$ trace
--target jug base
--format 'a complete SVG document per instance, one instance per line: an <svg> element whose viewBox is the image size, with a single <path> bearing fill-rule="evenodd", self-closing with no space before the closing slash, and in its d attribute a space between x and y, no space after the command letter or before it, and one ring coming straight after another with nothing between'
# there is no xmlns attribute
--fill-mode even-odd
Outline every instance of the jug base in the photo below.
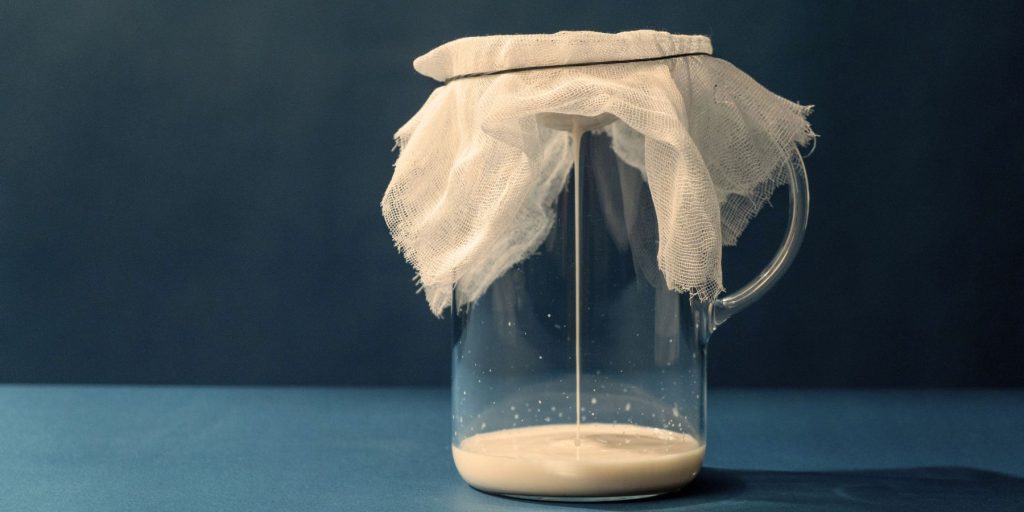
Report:
<svg viewBox="0 0 1024 512"><path fill-rule="evenodd" d="M656 428L625 424L584 423L578 427L574 424L555 424L504 429L471 436L452 448L455 465L463 479L473 487L488 493L535 500L584 501L603 501L644 498L677 490L693 480L702 464L704 456L704 445L691 435Z"/></svg>
<svg viewBox="0 0 1024 512"><path fill-rule="evenodd" d="M628 501L646 499L672 493L678 491L679 489L662 492L644 494L620 496L571 497L561 496L541 496L527 495L505 494L499 494L497 495L516 499L538 501L555 502L575 502L586 503L605 502Z"/></svg>

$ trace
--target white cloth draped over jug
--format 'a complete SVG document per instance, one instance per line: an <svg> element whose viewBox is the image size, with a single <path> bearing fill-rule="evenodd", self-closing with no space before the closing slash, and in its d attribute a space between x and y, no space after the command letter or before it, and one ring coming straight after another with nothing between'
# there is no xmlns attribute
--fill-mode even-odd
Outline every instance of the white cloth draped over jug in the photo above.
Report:
<svg viewBox="0 0 1024 512"><path fill-rule="evenodd" d="M616 156L645 177L650 188L658 225L658 265L669 288L708 301L722 292L721 246L732 245L777 187L788 182L789 166L802 166L798 150L815 136L805 118L811 109L775 95L729 63L713 56L709 38L645 30L621 33L561 32L556 34L473 37L451 41L414 60L416 71L442 82L419 111L394 135L400 151L393 178L382 201L383 214L397 247L414 267L432 312L439 315L452 303L453 287L459 287L459 306L475 301L504 272L536 251L554 224L554 202L568 180L574 155L570 133L544 122L554 114L607 119L612 122L597 129L610 136Z"/></svg>

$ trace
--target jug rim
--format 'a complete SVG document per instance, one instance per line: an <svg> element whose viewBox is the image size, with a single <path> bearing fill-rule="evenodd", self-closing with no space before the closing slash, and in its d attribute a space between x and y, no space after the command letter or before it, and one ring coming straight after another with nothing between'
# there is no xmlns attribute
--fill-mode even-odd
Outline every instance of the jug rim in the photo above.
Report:
<svg viewBox="0 0 1024 512"><path fill-rule="evenodd" d="M653 60L691 55L713 55L710 37L700 35L682 35L653 30L636 30L616 33L585 31L563 31L551 34L524 34L463 37L443 44L414 60L414 68L421 74L442 82L449 82L458 77L487 75L509 70L542 69L599 64Z"/></svg>

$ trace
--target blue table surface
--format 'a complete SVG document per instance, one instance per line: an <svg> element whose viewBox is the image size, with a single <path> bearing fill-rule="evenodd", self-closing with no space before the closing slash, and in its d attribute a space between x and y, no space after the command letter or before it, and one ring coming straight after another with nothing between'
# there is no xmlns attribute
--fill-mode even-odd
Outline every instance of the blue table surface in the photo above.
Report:
<svg viewBox="0 0 1024 512"><path fill-rule="evenodd" d="M450 459L449 391L433 388L281 388L2 385L0 389L0 511L107 511L111 510L190 511L470 510L474 511L595 509L600 510L1024 510L1024 391L898 391L714 390L710 393L708 450L704 472L686 490L666 497L633 502L593 504L541 503L496 497L473 490L460 480Z"/></svg>

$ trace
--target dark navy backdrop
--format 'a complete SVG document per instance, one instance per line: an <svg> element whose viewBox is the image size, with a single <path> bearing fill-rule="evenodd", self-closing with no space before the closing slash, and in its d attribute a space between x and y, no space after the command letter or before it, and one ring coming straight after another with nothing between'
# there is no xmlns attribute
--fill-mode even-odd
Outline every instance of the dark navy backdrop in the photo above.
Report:
<svg viewBox="0 0 1024 512"><path fill-rule="evenodd" d="M0 382L446 384L449 370L450 322L433 319L387 233L377 205L392 171L391 133L418 109L435 84L413 72L410 61L439 43L461 36L497 33L650 28L711 35L717 52L784 97L818 105L811 121L822 138L809 163L813 201L810 229L803 252L783 283L762 302L722 327L712 343L712 383L728 385L959 386L1024 384L1024 291L1022 73L1024 14L1021 2L480 2L170 2L113 0L101 2L6 1L0 8ZM784 194L735 248L727 252L727 283L736 288L768 259L783 228Z"/></svg>

